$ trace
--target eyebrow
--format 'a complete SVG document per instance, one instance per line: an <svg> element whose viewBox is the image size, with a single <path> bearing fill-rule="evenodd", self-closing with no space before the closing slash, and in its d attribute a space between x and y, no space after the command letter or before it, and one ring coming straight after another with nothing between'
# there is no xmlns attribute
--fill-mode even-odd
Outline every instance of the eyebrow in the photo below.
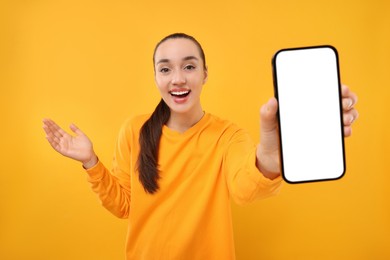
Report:
<svg viewBox="0 0 390 260"><path fill-rule="evenodd" d="M187 56L182 59L183 61L194 60L200 60L196 57L194 56ZM159 60L156 64L164 63L168 63L171 61L168 59L163 59Z"/></svg>

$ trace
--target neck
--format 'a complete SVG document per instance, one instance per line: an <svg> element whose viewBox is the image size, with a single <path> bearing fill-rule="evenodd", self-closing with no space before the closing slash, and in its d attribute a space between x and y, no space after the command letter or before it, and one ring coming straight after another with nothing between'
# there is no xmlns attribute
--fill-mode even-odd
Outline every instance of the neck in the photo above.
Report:
<svg viewBox="0 0 390 260"><path fill-rule="evenodd" d="M176 131L180 133L184 133L187 130L193 126L203 118L204 112L200 106L196 111L192 111L188 113L176 113L171 110L171 114L169 119L167 123L167 126L171 129Z"/></svg>

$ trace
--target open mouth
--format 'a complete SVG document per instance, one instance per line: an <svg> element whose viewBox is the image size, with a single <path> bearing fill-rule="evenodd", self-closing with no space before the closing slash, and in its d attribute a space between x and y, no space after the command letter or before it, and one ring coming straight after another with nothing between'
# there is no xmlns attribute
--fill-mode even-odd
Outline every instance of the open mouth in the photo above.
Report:
<svg viewBox="0 0 390 260"><path fill-rule="evenodd" d="M186 97L190 94L191 90L185 90L181 91L170 91L169 93L174 97L182 98Z"/></svg>

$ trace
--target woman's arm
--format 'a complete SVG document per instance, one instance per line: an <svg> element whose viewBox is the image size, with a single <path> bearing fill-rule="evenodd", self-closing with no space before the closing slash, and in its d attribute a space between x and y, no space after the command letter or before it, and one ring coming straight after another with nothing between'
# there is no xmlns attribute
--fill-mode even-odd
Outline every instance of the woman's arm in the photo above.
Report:
<svg viewBox="0 0 390 260"><path fill-rule="evenodd" d="M74 132L75 136L70 135L61 128L51 119L43 119L43 128L46 134L46 138L55 151L64 156L81 162L83 166L88 174L88 181L92 184L92 189L99 197L103 206L116 216L120 218L127 218L130 210L130 187L129 162L130 152L126 134L124 130L120 134L114 157L114 165L112 173L99 161L93 149L92 141L78 128L72 124L69 128Z"/></svg>

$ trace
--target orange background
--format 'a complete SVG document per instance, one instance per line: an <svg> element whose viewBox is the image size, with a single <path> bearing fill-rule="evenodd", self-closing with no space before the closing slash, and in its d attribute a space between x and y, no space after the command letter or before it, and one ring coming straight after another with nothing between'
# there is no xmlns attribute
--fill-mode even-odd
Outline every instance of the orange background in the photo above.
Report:
<svg viewBox="0 0 390 260"><path fill-rule="evenodd" d="M53 118L65 128L73 121L89 135L101 160L110 168L113 149L119 127L127 117L152 111L160 98L153 79L152 52L156 42L169 33L184 32L193 35L204 45L209 68L209 79L202 96L204 109L232 121L249 130L255 140L259 140L259 108L273 93L271 62L272 55L281 48L325 44L332 44L339 50L342 81L351 87L359 96L360 119L355 123L353 137L346 140L347 173L340 181L293 185L285 184L279 196L243 207L233 206L237 259L390 259L390 197L388 164L390 156L385 150L390 144L388 135L390 90L388 83L390 52L390 3L384 0L254 1L131 1L113 0L109 1L73 0L50 1L40 0L1 0L0 5L0 103L1 119L0 158L2 167L0 182L0 259L123 259L127 221L117 219L101 207L95 195L91 192L80 164L62 157L53 151L44 138L41 120L45 117Z"/></svg>

